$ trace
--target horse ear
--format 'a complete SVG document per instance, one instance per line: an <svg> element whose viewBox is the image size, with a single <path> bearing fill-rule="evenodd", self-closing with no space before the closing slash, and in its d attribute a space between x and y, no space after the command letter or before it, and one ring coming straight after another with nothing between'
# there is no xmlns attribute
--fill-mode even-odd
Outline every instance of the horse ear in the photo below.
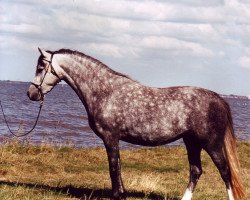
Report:
<svg viewBox="0 0 250 200"><path fill-rule="evenodd" d="M43 50L38 47L38 49L41 54L45 59L50 61L51 59L51 53L48 52Z"/></svg>
<svg viewBox="0 0 250 200"><path fill-rule="evenodd" d="M42 54L42 50L38 47L39 52Z"/></svg>

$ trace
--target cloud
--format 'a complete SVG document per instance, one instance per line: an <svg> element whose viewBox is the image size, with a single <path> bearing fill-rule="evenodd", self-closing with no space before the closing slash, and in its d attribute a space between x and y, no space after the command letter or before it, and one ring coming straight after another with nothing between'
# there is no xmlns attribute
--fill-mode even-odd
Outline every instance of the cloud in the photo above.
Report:
<svg viewBox="0 0 250 200"><path fill-rule="evenodd" d="M122 54L122 49L119 47L118 46L107 43L108 44L103 43L99 44L95 43L88 43L90 44L85 44L84 47L90 51L96 52L97 53L101 55L110 56L117 58L122 57L123 57Z"/></svg>
<svg viewBox="0 0 250 200"><path fill-rule="evenodd" d="M193 1L187 0L178 0L178 2L170 0L168 0L169 3L173 3L174 2L179 4L183 4L189 6L205 7L208 7L221 6L225 3L224 2L223 0L209 0L211 1L197 0Z"/></svg>
<svg viewBox="0 0 250 200"><path fill-rule="evenodd" d="M114 0L64 0L60 1L54 0L42 0L38 1L30 0L2 1L0 7L1 12L0 37L0 60L4 52L10 53L14 50L22 55L23 51L29 52L32 57L38 46L46 49L55 50L62 48L70 48L85 52L113 65L121 66L122 70L134 73L136 77L144 76L144 80L152 79L142 72L147 68L146 73L152 74L149 70L153 66L158 66L151 69L158 75L164 74L166 70L170 70L169 66L173 66L173 69L181 69L180 73L188 72L198 68L200 73L207 73L208 68L213 72L212 76L222 80L224 71L228 71L240 73L243 68L248 68L250 55L246 49L250 46L250 5L248 0L212 0L208 1L198 0L181 0L177 1L167 0L122 0L118 1ZM155 83L161 81L157 79Z"/></svg>
<svg viewBox="0 0 250 200"><path fill-rule="evenodd" d="M239 61L241 66L245 68L246 68L250 69L250 55L249 57L245 56L244 56L242 57L241 57Z"/></svg>
<svg viewBox="0 0 250 200"><path fill-rule="evenodd" d="M248 48L247 46L244 50L244 54L245 52L244 56L240 57L239 59L239 63L241 67L245 68L250 69L250 45Z"/></svg>
<svg viewBox="0 0 250 200"><path fill-rule="evenodd" d="M189 44L189 48L193 49L209 50L209 43L222 42L222 39L226 33L231 37L237 34L242 34L233 26L229 26L230 30L227 30L227 26L220 27L222 23L228 23L230 18L235 20L234 14L238 16L239 12L246 10L246 6L239 3L231 3L227 0L225 4L219 0L214 0L209 3L202 3L202 1L192 1L190 5L186 0L175 3L171 1L116 1L112 0L103 2L104 1L60 1L60 2L53 0L49 1L45 0L39 1L34 7L34 2L30 0L23 3L18 1L4 5L4 22L2 26L3 31L9 33L16 34L20 33L25 34L31 34L35 37L46 38L52 42L60 42L66 38L66 42L69 41L76 44L80 41L86 43L106 44L108 38L110 45L117 45L124 44L124 40L118 40L130 35L130 39L136 41L138 36L152 38L161 37L171 38L166 47L169 48L169 43L173 44L173 39ZM176 47L182 48L184 46L175 41ZM245 14L240 21L244 21L248 12L241 12ZM18 16L21 9L25 15ZM131 46L135 46L135 42L131 42ZM194 43L191 48L190 43ZM12 15L7 13L15 13Z"/></svg>
<svg viewBox="0 0 250 200"><path fill-rule="evenodd" d="M182 41L174 38L161 37L157 37L151 36L153 37L146 37L142 39L141 43L142 47L150 48L155 49L169 50L174 52L178 51L180 53L185 51L186 54L189 54L197 56L212 56L213 54L214 53L210 50L203 47L199 44L191 42Z"/></svg>
<svg viewBox="0 0 250 200"><path fill-rule="evenodd" d="M37 34L41 34L42 32L41 28L38 26L37 25L25 24L21 23L23 24L5 24L1 25L2 32L3 31L11 33L13 32L16 33L22 33Z"/></svg>

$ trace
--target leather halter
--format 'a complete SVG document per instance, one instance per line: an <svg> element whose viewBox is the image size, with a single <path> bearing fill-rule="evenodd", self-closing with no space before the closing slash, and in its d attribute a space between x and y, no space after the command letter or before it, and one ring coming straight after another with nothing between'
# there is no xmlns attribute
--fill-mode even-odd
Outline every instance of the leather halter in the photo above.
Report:
<svg viewBox="0 0 250 200"><path fill-rule="evenodd" d="M52 63L53 53L50 61L44 58L42 59L45 61L49 63L49 64L46 68L45 74L44 75L40 83L41 84L39 84L32 82L30 83L36 87L41 95L43 101L44 95L42 92L42 85L46 76L48 72L51 73L59 79L60 79L60 78L56 72L55 71L52 65Z"/></svg>

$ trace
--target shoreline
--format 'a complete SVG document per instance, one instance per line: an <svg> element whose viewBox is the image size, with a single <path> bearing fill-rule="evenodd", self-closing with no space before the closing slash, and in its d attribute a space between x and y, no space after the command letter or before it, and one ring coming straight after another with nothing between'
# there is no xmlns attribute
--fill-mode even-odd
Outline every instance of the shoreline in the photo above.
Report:
<svg viewBox="0 0 250 200"><path fill-rule="evenodd" d="M46 145L44 146L48 146L52 148L65 148L86 149L94 149L105 148L104 144L89 146L82 145L82 146L75 145L74 142L69 141L65 142L51 142L47 141L35 142L31 140L27 140L27 138L24 139L11 136L6 138L1 141L0 142L0 147L3 145L10 144L14 143L20 145L40 146ZM185 145L181 138L179 140L164 145L154 146L149 146L137 145L121 141L119 142L123 143L123 145L119 145L120 150L126 150L143 149L147 148L151 149L156 148L169 148L176 147L185 148ZM237 143L250 143L250 139L237 139Z"/></svg>
<svg viewBox="0 0 250 200"><path fill-rule="evenodd" d="M220 94L218 93L221 97L231 99L237 99L250 100L250 95L247 96L247 95L230 94ZM28 81L21 81L5 80L0 80L0 83L15 84L30 84L30 82ZM62 87L70 87L65 83L59 83L58 85Z"/></svg>

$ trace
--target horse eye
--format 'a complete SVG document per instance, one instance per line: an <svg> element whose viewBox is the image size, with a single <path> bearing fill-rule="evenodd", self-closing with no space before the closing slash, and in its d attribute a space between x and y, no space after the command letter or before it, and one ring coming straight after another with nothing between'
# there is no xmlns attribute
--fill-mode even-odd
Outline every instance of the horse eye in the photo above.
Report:
<svg viewBox="0 0 250 200"><path fill-rule="evenodd" d="M37 67L37 72L40 73L44 70L44 67L40 66Z"/></svg>

